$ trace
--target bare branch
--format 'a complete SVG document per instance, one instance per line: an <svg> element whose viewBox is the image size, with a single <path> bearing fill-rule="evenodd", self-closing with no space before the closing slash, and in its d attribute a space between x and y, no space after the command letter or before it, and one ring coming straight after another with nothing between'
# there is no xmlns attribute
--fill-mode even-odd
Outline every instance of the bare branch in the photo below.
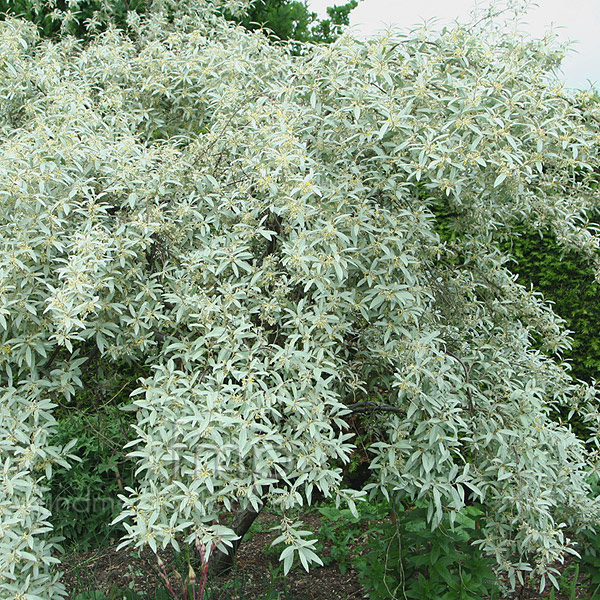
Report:
<svg viewBox="0 0 600 600"><path fill-rule="evenodd" d="M388 412L400 414L404 414L404 409L383 403L372 401L363 401L347 406L353 413L375 411L382 412Z"/></svg>

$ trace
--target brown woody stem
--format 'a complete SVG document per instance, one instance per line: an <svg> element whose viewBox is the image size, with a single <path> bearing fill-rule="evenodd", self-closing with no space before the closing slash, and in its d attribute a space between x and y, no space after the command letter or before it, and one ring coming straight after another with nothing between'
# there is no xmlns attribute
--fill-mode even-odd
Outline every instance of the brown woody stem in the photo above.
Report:
<svg viewBox="0 0 600 600"><path fill-rule="evenodd" d="M231 547L227 547L226 552L215 550L211 555L209 562L209 568L212 574L216 575L220 575L231 569L239 546L244 536L250 528L262 509L263 505L257 511L250 506L245 509L239 511L234 518L231 528L239 537L233 543Z"/></svg>

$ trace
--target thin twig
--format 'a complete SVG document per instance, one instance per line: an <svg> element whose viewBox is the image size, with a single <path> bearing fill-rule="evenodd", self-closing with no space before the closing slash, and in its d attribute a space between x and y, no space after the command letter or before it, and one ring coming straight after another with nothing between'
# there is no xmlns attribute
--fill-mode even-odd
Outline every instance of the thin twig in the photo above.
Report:
<svg viewBox="0 0 600 600"><path fill-rule="evenodd" d="M50 367L54 362L56 358L57 357L61 347L58 344L47 361L43 366L42 369L45 370L49 369Z"/></svg>
<svg viewBox="0 0 600 600"><path fill-rule="evenodd" d="M360 412L379 411L384 412L388 412L400 414L404 414L405 410L404 409L387 404L373 401L363 401L347 406L353 413Z"/></svg>
<svg viewBox="0 0 600 600"><path fill-rule="evenodd" d="M260 93L255 93L245 102L239 105L236 110L232 113L224 125L220 133L209 145L204 151L203 154L207 155L216 143L225 132L227 128L233 119L241 110L245 106L260 95Z"/></svg>

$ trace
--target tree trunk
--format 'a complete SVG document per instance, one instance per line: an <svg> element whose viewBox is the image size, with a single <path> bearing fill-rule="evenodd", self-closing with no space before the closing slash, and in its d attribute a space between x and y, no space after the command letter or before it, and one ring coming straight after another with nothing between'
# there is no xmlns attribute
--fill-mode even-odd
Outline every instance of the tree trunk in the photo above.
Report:
<svg viewBox="0 0 600 600"><path fill-rule="evenodd" d="M248 531L264 506L263 504L257 512L250 506L245 509L239 511L234 518L231 528L240 537L234 541L232 547L226 547L226 552L215 550L211 555L209 562L209 570L214 575L219 575L223 574L232 568L237 550L244 536Z"/></svg>

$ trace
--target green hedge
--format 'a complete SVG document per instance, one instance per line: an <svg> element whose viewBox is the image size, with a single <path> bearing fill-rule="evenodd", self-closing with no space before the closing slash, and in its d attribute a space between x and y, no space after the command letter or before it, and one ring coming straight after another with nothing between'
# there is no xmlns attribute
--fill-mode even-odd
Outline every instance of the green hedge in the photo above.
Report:
<svg viewBox="0 0 600 600"><path fill-rule="evenodd" d="M547 234L542 237L535 231L524 230L521 236L513 242L510 251L516 262L511 265L512 270L519 275L521 283L527 286L533 285L535 289L543 293L546 299L553 302L555 312L566 320L568 328L573 331L573 348L564 356L571 363L573 376L588 382L594 379L600 380L600 291L600 285L595 281L593 270L576 252L564 252L552 235Z"/></svg>

